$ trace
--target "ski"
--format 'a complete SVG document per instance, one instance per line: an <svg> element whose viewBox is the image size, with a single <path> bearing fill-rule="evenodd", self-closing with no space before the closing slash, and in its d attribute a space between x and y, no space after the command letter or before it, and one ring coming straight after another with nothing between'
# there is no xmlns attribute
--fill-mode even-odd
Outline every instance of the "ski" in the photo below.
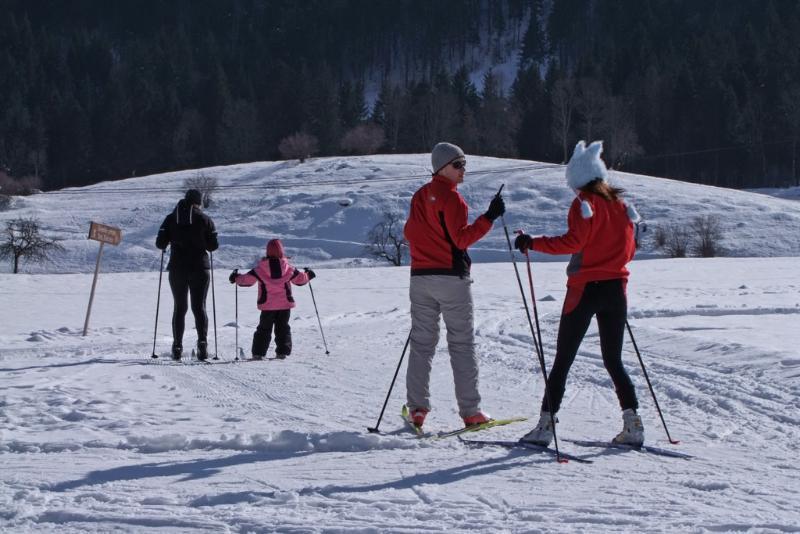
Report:
<svg viewBox="0 0 800 534"><path fill-rule="evenodd" d="M406 405L403 405L401 412L401 417L408 428L419 438L432 439L442 439L460 435L466 433L479 431L498 426L502 426L527 420L525 417L520 417L501 419L493 419L485 423L468 426L453 430L440 432L426 432L420 427L414 425L410 418L410 413Z"/></svg>
<svg viewBox="0 0 800 534"><path fill-rule="evenodd" d="M662 448L646 445L639 447L629 445L597 440L585 440L563 439L565 441L581 447L606 448L642 452L668 457L684 459L690 460L693 456L683 453Z"/></svg>
<svg viewBox="0 0 800 534"><path fill-rule="evenodd" d="M517 422L527 421L527 418L523 417L512 417L514 418L498 419L493 419L485 423L472 425L449 431L441 432L433 434L431 437L437 439L450 438L448 437L459 436L466 433L480 431L498 426L503 426Z"/></svg>
<svg viewBox="0 0 800 534"><path fill-rule="evenodd" d="M504 440L477 440L465 439L459 436L459 440L463 443L469 446L480 447L490 446L507 448L508 449L522 449L549 454L555 456L579 463L591 464L594 461L586 459L561 451L556 452L556 450L550 447L520 441Z"/></svg>

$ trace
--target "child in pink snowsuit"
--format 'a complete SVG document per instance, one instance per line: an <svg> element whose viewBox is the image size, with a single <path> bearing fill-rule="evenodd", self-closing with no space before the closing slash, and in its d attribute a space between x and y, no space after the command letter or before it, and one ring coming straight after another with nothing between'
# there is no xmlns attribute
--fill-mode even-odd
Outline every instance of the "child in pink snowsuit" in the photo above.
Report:
<svg viewBox="0 0 800 534"><path fill-rule="evenodd" d="M258 283L259 288L257 306L261 311L259 324L253 337L252 350L253 359L263 359L267 352L274 325L277 359L283 359L291 353L292 346L290 321L290 310L296 305L292 295L291 284L304 285L315 277L315 273L306 267L303 273L287 262L282 243L279 239L273 239L268 242L266 249L266 257L261 259L256 267L245 274L240 274L235 269L229 277L229 281L240 286L248 287Z"/></svg>

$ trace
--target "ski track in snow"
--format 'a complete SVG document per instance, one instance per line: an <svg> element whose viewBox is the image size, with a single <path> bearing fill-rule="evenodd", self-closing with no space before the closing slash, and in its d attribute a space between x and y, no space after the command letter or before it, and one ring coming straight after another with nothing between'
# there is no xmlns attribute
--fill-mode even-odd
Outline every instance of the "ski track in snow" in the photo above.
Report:
<svg viewBox="0 0 800 534"><path fill-rule="evenodd" d="M408 333L407 269L319 270L315 288L331 356L326 356L308 293L298 290L298 307L293 316L294 353L285 361L229 363L234 351L233 294L217 291L220 365L152 359L152 317L129 311L117 289L135 293L152 287L158 275L113 274L115 291L98 296L98 324L85 339L77 326L38 327L30 318L11 323L8 309L1 330L0 456L4 465L0 488L0 526L10 532L274 532L599 532L797 532L800 528L796 461L800 424L799 358L792 343L773 349L752 345L734 320L743 314L769 332L773 321L791 321L800 292L776 274L769 287L784 283L785 290L773 293L752 282L762 304L741 309L733 298L749 259L718 263L660 261L638 263L632 286L630 322L671 433L681 444L674 449L696 456L688 461L612 449L588 449L561 443L563 449L595 463L558 465L551 456L520 450L468 449L454 439L418 441L402 430L398 414L404 395L404 364L378 435L365 432L375 422ZM499 417L523 415L535 420L543 388L541 374L511 269L506 265L475 265L476 336L485 409ZM591 326L573 366L560 416L559 435L577 439L610 439L619 429L619 407L599 354L596 328ZM547 365L551 365L563 291L563 264L538 267L537 305ZM433 369L431 430L459 427L443 331ZM670 448L631 345L626 338L624 358L636 386L649 444ZM257 317L249 295L240 295L239 345L247 352ZM515 439L530 428L533 420L483 432L487 439ZM82 297L88 275L49 304L67 308ZM169 310L161 309L157 351L169 348ZM697 281L672 287L661 269L668 267ZM0 291L15 295L17 277L0 276ZM777 272L791 272L794 259L773 259ZM188 320L184 346L192 346L194 333ZM20 300L19 317L29 317L27 305ZM40 279L44 291L60 282ZM497 269L507 269L506 278L497 278ZM713 317L713 330L700 321Z"/></svg>

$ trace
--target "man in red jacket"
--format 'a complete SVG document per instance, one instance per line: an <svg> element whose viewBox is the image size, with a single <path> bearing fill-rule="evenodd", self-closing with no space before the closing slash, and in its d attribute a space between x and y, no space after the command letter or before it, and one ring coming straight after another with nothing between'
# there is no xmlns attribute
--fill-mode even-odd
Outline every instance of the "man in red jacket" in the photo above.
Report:
<svg viewBox="0 0 800 534"><path fill-rule="evenodd" d="M412 325L410 339L410 354L407 375L407 403L410 421L420 428L431 408L429 385L432 362L439 336L439 315L443 316L447 330L447 338L460 414L467 426L487 422L490 418L480 410L481 398L478 389L478 368L474 345L473 306L470 285L470 259L466 249L489 232L494 220L505 212L504 202L499 194L493 198L487 211L476 219L472 225L468 224L468 207L456 188L464 179L466 161L464 153L458 146L448 143L438 143L431 153L433 173L432 180L418 190L412 198L409 216L404 228L404 234L410 246L411 262L410 296Z"/></svg>

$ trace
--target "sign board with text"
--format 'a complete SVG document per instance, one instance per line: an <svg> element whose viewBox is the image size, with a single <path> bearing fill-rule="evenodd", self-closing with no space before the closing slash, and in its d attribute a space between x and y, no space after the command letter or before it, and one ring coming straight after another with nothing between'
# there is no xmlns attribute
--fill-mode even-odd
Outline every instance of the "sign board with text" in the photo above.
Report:
<svg viewBox="0 0 800 534"><path fill-rule="evenodd" d="M94 240L113 245L118 245L121 241L121 229L115 227L93 222L91 221L88 239Z"/></svg>

